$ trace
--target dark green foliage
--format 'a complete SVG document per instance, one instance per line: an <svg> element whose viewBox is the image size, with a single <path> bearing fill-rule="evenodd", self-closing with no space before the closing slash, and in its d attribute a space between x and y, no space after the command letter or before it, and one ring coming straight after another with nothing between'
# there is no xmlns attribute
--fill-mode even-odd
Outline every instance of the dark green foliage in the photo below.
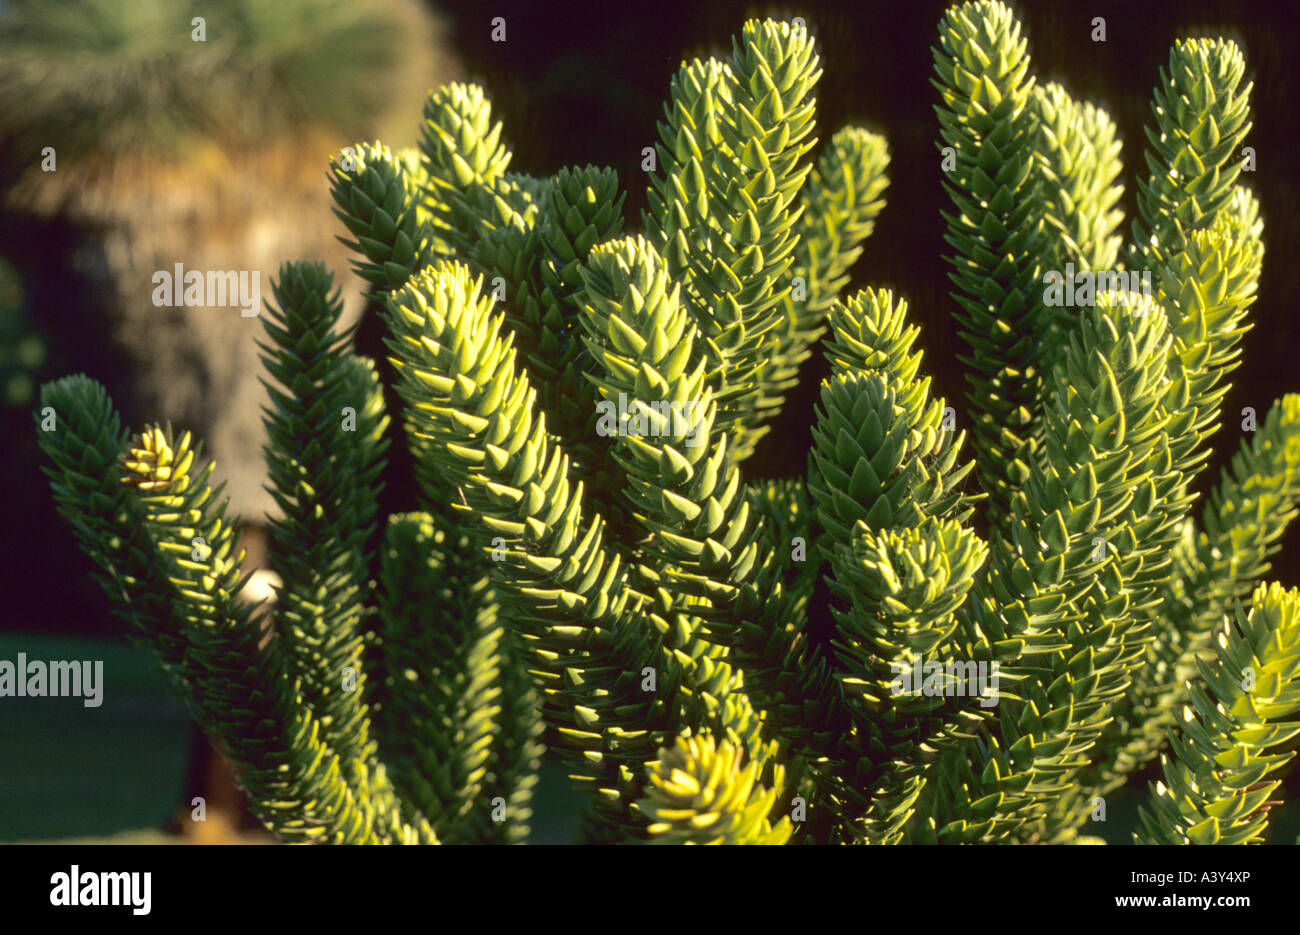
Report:
<svg viewBox="0 0 1300 935"><path fill-rule="evenodd" d="M591 798L588 840L681 843L1079 842L1097 801L1171 744L1139 838L1159 842L1261 841L1296 698L1298 596L1258 582L1300 500L1300 395L1276 402L1195 520L1193 482L1205 460L1263 263L1258 205L1228 164L1249 124L1240 55L1226 40L1179 42L1161 84L1130 262L1152 274L1149 296L1108 275L1068 310L1051 299L1062 264L1113 265L1120 254L1118 141L1106 113L1034 81L1019 24L1000 2L974 2L947 11L934 52L955 317L968 344L972 391L966 413L931 395L905 301L880 288L839 295L881 205L887 153L883 139L846 127L812 160L817 54L802 27L768 21L746 23L729 59L685 62L671 83L642 235L623 235L623 194L612 170L573 167L541 179L516 174L481 89L453 84L429 95L419 154L358 144L331 165L332 195L385 322L420 498L417 511L390 516L380 538L373 507L386 421L373 364L350 352L328 276L311 263L285 266L268 319L270 477L283 515L271 528L280 595L272 612L238 604L233 535L204 478L191 478L189 441L152 427L128 445L102 390L80 376L46 386L42 401L61 421L41 434L57 501L135 635L149 644L240 768L261 817L287 841L525 841L542 731ZM830 369L815 410L804 477L763 479L748 458L825 328ZM988 541L971 525L983 503ZM196 534L212 554L188 558ZM809 624L826 611L829 639Z"/></svg>

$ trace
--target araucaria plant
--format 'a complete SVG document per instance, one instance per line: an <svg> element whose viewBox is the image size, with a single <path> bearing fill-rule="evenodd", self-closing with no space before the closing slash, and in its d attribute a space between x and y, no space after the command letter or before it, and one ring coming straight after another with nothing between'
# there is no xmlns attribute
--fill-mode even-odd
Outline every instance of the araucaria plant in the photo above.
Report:
<svg viewBox="0 0 1300 935"><path fill-rule="evenodd" d="M133 634L154 650L207 729L238 765L258 816L286 842L524 841L542 740L566 758L591 799L588 839L729 843L1064 842L1094 837L1109 793L1159 755L1165 768L1136 835L1141 842L1259 842L1300 703L1300 593L1258 583L1300 496L1300 395L1278 400L1256 426L1202 508L1194 496L1263 261L1258 203L1237 180L1250 111L1240 51L1227 40L1179 40L1160 76L1131 242L1121 249L1118 140L1107 113L1033 80L1018 23L1001 3L974 2L947 12L934 55L955 317L969 346L970 392L963 407L932 396L903 301L884 289L840 294L882 204L887 156L882 138L847 127L812 159L817 53L801 26L749 21L727 60L683 62L658 131L642 235L626 235L616 174L587 166L538 179L506 171L510 157L480 89L452 84L428 97L419 153L361 144L342 151L329 172L338 211L383 314L422 503L377 527L374 486L386 460L379 368L350 349L330 275L310 262L284 266L265 317L270 481L284 515L273 523L273 566L283 583L271 608L242 604L235 537L187 435L154 426L128 438L101 388L80 375L45 386L38 421L57 500ZM826 328L830 374L814 414L806 477L768 480L750 456ZM830 638L806 624L829 612Z"/></svg>

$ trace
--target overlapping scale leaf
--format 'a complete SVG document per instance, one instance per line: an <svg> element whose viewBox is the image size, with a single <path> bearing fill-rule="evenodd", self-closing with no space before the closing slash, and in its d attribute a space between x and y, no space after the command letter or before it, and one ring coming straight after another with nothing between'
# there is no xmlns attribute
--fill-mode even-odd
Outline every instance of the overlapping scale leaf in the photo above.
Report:
<svg viewBox="0 0 1300 935"><path fill-rule="evenodd" d="M1155 88L1152 108L1154 123L1145 128L1148 143L1147 162L1151 175L1138 183L1138 218L1134 220L1131 268L1155 269L1182 249L1194 231L1211 226L1232 196L1233 186L1241 170L1240 146L1250 127L1250 82L1242 87L1245 65L1239 46L1229 39L1179 38L1171 47L1168 67L1160 70L1160 84Z"/></svg>
<svg viewBox="0 0 1300 935"><path fill-rule="evenodd" d="M749 510L737 469L727 465L730 434L714 429L716 405L705 381L706 358L697 331L653 246L642 238L614 242L595 249L583 273L587 291L582 316L588 349L605 373L595 381L603 399L599 432L614 439L617 462L627 472L626 493L634 514L652 538L646 547L664 563L682 569L671 581L703 596L729 597L752 565L757 548L750 535Z"/></svg>
<svg viewBox="0 0 1300 935"><path fill-rule="evenodd" d="M914 816L906 830L908 843L921 844L1006 843L1026 821L1026 815L1035 800L1025 792L1033 780L1034 744L1021 740L1014 749L1007 750L996 735L979 734L967 745L950 743L941 748L926 773L926 783L912 810Z"/></svg>
<svg viewBox="0 0 1300 935"><path fill-rule="evenodd" d="M540 779L539 770L546 747L541 738L546 726L541 717L540 700L530 675L524 642L512 628L502 627L501 656L499 679L502 691L502 705L498 720L498 732L491 763L493 780L491 791L496 793L487 803L494 807L490 815L494 823L494 839L514 844L524 843L529 833L535 789ZM503 817L499 817L495 809L498 795L505 809Z"/></svg>
<svg viewBox="0 0 1300 935"><path fill-rule="evenodd" d="M585 287L582 320L587 348L604 373L594 380L602 398L598 431L611 439L615 460L625 475L624 497L635 526L624 539L646 555L638 567L643 591L655 594L658 607L673 614L674 625L664 645L691 660L683 682L684 702L692 722L732 734L754 755L758 748L757 726L724 648L702 640L696 612L706 613L711 604L733 600L736 588L748 578L757 560L759 544L738 469L727 462L728 436L713 431L716 407L705 381L706 362L697 331L674 288L669 290L666 268L652 244L640 237L615 241L595 248L582 272ZM714 720L725 714L727 700L731 698L737 723Z"/></svg>
<svg viewBox="0 0 1300 935"><path fill-rule="evenodd" d="M1165 362L1169 341L1164 311L1136 294L1112 294L1084 313L1067 353L1054 370L1054 390L1044 416L1047 474L1033 474L1015 500L1007 540L990 542L993 553L1006 548L988 579L993 596L1027 623L1019 638L1060 640L1050 652L1037 651L1009 661L1005 676L1020 684L997 705L999 746L986 748L999 763L973 762L972 773L993 783L971 791L972 801L993 795L1022 797L1015 810L1002 809L1029 841L1055 831L1040 821L1057 796L1069 787L1105 725L1112 705L1123 693L1147 637L1135 620L1136 611L1154 602L1164 557L1143 546L1147 536L1159 533L1163 521L1155 491L1173 487L1161 403L1166 385ZM946 814L941 800L932 805L938 839L959 834L960 810ZM976 605L977 620L996 620L983 608Z"/></svg>
<svg viewBox="0 0 1300 935"><path fill-rule="evenodd" d="M438 227L435 217L430 208L426 193L430 187L429 177L419 149L413 146L408 146L393 152L395 161L405 175L412 191L412 197L416 204L416 219L419 226L427 228L430 246L429 259L449 256L453 251L452 245L437 233Z"/></svg>
<svg viewBox="0 0 1300 935"><path fill-rule="evenodd" d="M549 202L539 232L545 260L540 264L542 315L536 353L529 357L530 374L535 375L543 409L550 414L551 429L569 442L574 471L585 481L590 495L598 495L607 507L618 484L608 458L609 446L594 443L596 394L582 375L595 369L581 339L580 313L584 291L580 269L593 247L618 235L624 224L622 208L626 193L620 191L616 172L589 166L582 169L560 169L548 191Z"/></svg>
<svg viewBox="0 0 1300 935"><path fill-rule="evenodd" d="M1087 101L1076 101L1060 84L1050 82L1032 88L1029 104L1037 119L1037 140L1045 177L1039 194L1048 202L1047 219L1053 232L1053 269L1061 269L1065 261L1073 261L1079 269L1097 271L1114 269L1122 239L1118 232L1124 213L1115 207L1122 196L1120 146L1114 121L1105 110Z"/></svg>
<svg viewBox="0 0 1300 935"><path fill-rule="evenodd" d="M527 838L531 796L542 749L536 739L541 727L531 683L514 684L508 670L512 661L481 558L467 547L467 540L436 529L429 514L401 514L390 517L381 572L382 660L387 677L382 706L376 718L382 753L394 780L435 827L443 843L521 842ZM497 820L496 799L504 806L504 820Z"/></svg>
<svg viewBox="0 0 1300 935"><path fill-rule="evenodd" d="M1280 550L1280 540L1300 510L1300 395L1291 393L1274 404L1250 440L1244 441L1205 504L1199 528L1185 523L1182 540L1175 551L1175 579L1161 610L1167 621L1166 637L1149 659L1130 699L1116 711L1120 719L1108 736L1116 748L1101 760L1108 772L1094 779L1104 792L1156 757L1177 714L1187 702L1186 685L1196 671L1196 659L1205 657L1222 607L1244 598L1271 567L1268 558Z"/></svg>
<svg viewBox="0 0 1300 935"><path fill-rule="evenodd" d="M907 410L898 404L893 387L879 375L841 372L824 380L813 430L813 447L809 454L808 487L827 538L818 544L825 557L832 559L838 547L852 542L854 528L860 520L873 528L917 525L923 513L910 492L920 478L914 450L931 450L938 440L938 431L930 428L915 449L908 443L911 433Z"/></svg>
<svg viewBox="0 0 1300 935"><path fill-rule="evenodd" d="M81 374L50 382L41 388L41 412L37 414L38 443L50 463L40 468L49 479L56 508L80 547L96 567L95 577L110 598L112 612L126 624L128 637L150 651L180 690L184 688L186 644L176 625L170 622L172 611L160 582L150 582L151 565L147 557L147 541L142 529L129 523L129 504L116 469L130 437L103 386Z"/></svg>
<svg viewBox="0 0 1300 935"><path fill-rule="evenodd" d="M648 765L647 795L637 803L637 808L648 817L653 844L785 844L793 831L788 816L772 824L771 816L783 784L783 769L777 765L770 787L759 782L759 764L751 760L746 762L743 751L724 740L718 741L707 732L676 738L673 746L660 751L659 758Z"/></svg>
<svg viewBox="0 0 1300 935"><path fill-rule="evenodd" d="M768 732L781 741L781 760L791 771L792 788L799 787L807 802L818 782L833 796L838 785L831 776L843 751L843 739L853 731L843 692L820 645L811 642L805 628L808 607L821 564L813 544L812 508L802 482L789 480L750 485L748 497L759 522L759 540L762 544L754 572L738 589L734 600L702 616L702 630L712 642L727 647L732 662L743 670L745 694L761 713ZM825 821L798 829L813 836L830 833ZM801 760L806 761L804 771L797 768Z"/></svg>
<svg viewBox="0 0 1300 935"><path fill-rule="evenodd" d="M816 414L808 473L808 487L822 531L818 536L818 548L830 565L834 582L849 581L857 565L852 546L861 529L911 528L923 522L925 501L914 496L924 477L921 454L934 449L939 439L938 426L921 431L915 449L908 410L897 403L893 386L880 371L839 369L822 384L822 404ZM878 755L883 758L884 747L870 730L853 729L832 740L826 765L817 767L828 801L834 802L843 824L840 834L847 836L852 825L871 805L880 775ZM808 687L815 690L813 707L824 719L804 725L814 735L830 726L824 718L840 718L846 713L839 686L828 692L815 667L807 679ZM852 772L833 767L836 762L851 765ZM901 799L909 803L914 797L910 792Z"/></svg>
<svg viewBox="0 0 1300 935"><path fill-rule="evenodd" d="M197 476L190 476L195 458L187 435L180 438L154 427L137 436L122 463L122 482L138 492L139 515L153 543L154 559L165 571L190 654L188 669L196 717L216 732L216 744L235 762L256 814L286 841L344 843L437 842L433 829L421 821L404 823L395 805L375 794L385 781L381 767L371 776L374 760L351 764L325 740L326 727L308 706L277 645L262 649L263 629L247 605L235 604L234 597L242 587L233 525L224 518L224 505L211 508L218 493L206 485L211 465Z"/></svg>
<svg viewBox="0 0 1300 935"><path fill-rule="evenodd" d="M1170 498L1170 516L1174 523L1153 543L1177 553L1190 500L1187 489L1210 453L1208 441L1220 424L1220 404L1229 387L1223 378L1237 366L1240 337L1250 328L1244 317L1255 296L1263 253L1257 203L1249 192L1237 185L1231 200L1220 210L1209 229L1195 231L1186 238L1185 247L1163 260L1158 270L1159 298L1170 310L1173 338L1170 385L1165 406L1170 413L1171 455L1184 476L1178 494ZM1197 620L1182 612L1189 605L1179 582L1172 582L1159 612L1152 612L1153 638L1144 664L1135 674L1133 690L1117 709L1096 766L1087 778L1101 792L1115 787L1131 769L1155 755L1174 711L1181 707L1181 690L1192 663L1189 644L1203 647L1213 625L1211 617ZM1251 579L1242 579L1234 593L1201 593L1199 600L1217 599L1219 604L1203 603L1202 608L1217 607L1249 590ZM1182 671L1171 684L1168 680L1181 665ZM1155 719L1150 728L1142 727L1148 717Z"/></svg>
<svg viewBox="0 0 1300 935"><path fill-rule="evenodd" d="M950 639L957 626L954 613L967 596L975 575L987 557L987 549L974 533L951 520L937 521L929 517L915 528L874 532L861 522L854 530L856 536L837 565L833 589L844 598L848 609L832 611L838 623L837 654L843 667L845 684L851 695L861 699L866 710L901 720L934 710L942 704L929 695L896 696L899 672L911 672L915 660L927 660Z"/></svg>
<svg viewBox="0 0 1300 935"><path fill-rule="evenodd" d="M1181 463L1193 462L1194 453L1209 453L1203 444L1217 426L1219 405L1228 389L1224 377L1237 367L1240 339L1250 328L1244 317L1255 299L1264 255L1258 223L1248 226L1239 216L1225 212L1211 229L1190 234L1186 248L1171 256L1161 272L1156 299L1169 311L1175 353L1181 358L1174 372L1169 405L1172 414L1196 410L1176 450ZM1241 189L1241 208L1247 212L1253 197Z"/></svg>
<svg viewBox="0 0 1300 935"><path fill-rule="evenodd" d="M907 303L901 298L895 300L890 290L865 289L830 307L831 336L824 346L834 373L879 373L896 392L896 402L905 410L908 430L908 448L919 456L916 469L920 476L912 493L926 514L940 518L950 516L960 521L969 516L977 496L962 493L961 484L974 466L973 462L954 465L965 440L965 433L955 431L955 413L949 413L942 399L930 400L930 378L918 378L922 354L911 349L920 329L907 324Z"/></svg>
<svg viewBox="0 0 1300 935"><path fill-rule="evenodd" d="M489 678L476 680L467 660L472 655L481 670L482 658L473 654L473 640L490 620L483 620L485 577L470 585L449 576L458 570L454 548L445 532L436 530L427 514L390 516L382 555L378 654L385 679L382 690L377 692L376 733L394 785L429 819L445 843L474 839L466 833L480 798L487 752L477 738L488 732L475 709L496 700ZM465 719L475 720L462 745L457 742Z"/></svg>
<svg viewBox="0 0 1300 935"><path fill-rule="evenodd" d="M615 816L631 827L625 804L638 798L643 765L678 727L677 660L661 644L670 624L650 611L649 599L629 586L627 566L605 546L601 517L584 517L581 488L570 485L566 453L548 434L534 407L534 394L492 312L492 303L461 263L435 263L388 301L388 319L400 392L432 444L428 452L464 494L464 511L476 526L500 599L532 651L546 719L557 726L557 738ZM657 669L657 691L642 690L646 667Z"/></svg>
<svg viewBox="0 0 1300 935"><path fill-rule="evenodd" d="M1008 544L1015 552L1003 556L1001 578L1028 594L1037 589L1037 572L1048 568L1055 579L1060 557L1065 559L1061 574L1086 582L1080 571L1099 562L1082 556L1114 554L1119 560L1135 613L1151 605L1169 559L1152 546L1174 522L1171 518L1183 476L1172 462L1167 428L1171 418L1162 406L1169 384L1165 361L1171 343L1164 309L1139 293L1102 293L1094 306L1083 310L1069 349L1052 373L1053 394L1045 408L1047 469L1031 477L1016 501L1016 520ZM1067 601L1075 602L1080 594L1066 586Z"/></svg>
<svg viewBox="0 0 1300 935"><path fill-rule="evenodd" d="M1173 552L1179 545L1191 500L1187 490L1210 453L1208 442L1221 421L1220 404L1229 387L1224 378L1238 363L1240 337L1249 329L1244 316L1254 298L1262 256L1258 227L1249 218L1251 197L1241 189L1239 197L1220 216L1213 229L1192 232L1185 248L1164 263L1159 299L1171 309L1171 379L1165 405L1170 414L1169 432L1172 462L1182 475L1179 488L1166 498L1170 523L1151 544ZM1142 719L1152 713L1161 725L1167 725L1177 705L1151 706L1170 686L1167 681L1192 639L1202 646L1214 622L1207 619L1195 621L1177 610L1178 595L1168 591L1160 609L1150 614L1154 638L1143 666L1136 674L1132 693L1118 708L1093 780L1103 788L1114 786L1136 763L1120 749L1131 742L1138 745L1132 752L1148 758L1157 751L1148 742L1153 735L1141 728ZM1235 592L1212 595L1222 603L1249 589L1249 578ZM1186 672L1173 683L1175 694L1185 680ZM1181 629L1190 624L1202 626L1197 632Z"/></svg>
<svg viewBox="0 0 1300 935"><path fill-rule="evenodd" d="M273 405L264 411L269 443L264 447L273 496L281 515L268 520L270 568L281 579L273 620L292 676L300 681L303 698L320 719L325 738L341 756L350 781L365 793L372 780L384 811L395 806L392 790L382 776L366 777L361 773L376 757L368 710L363 654L369 615L370 561L376 529L373 488L384 465L386 418L374 365L358 358L346 347L351 334L335 332L343 306L330 274L322 264L286 263L272 286L275 300L261 319L271 342L263 347L262 363L279 386L266 385Z"/></svg>
<svg viewBox="0 0 1300 935"><path fill-rule="evenodd" d="M523 362L535 373L537 382L545 380L551 373L544 348L554 343L550 324L546 323L541 271L545 263L545 254L539 228L544 222L544 208L550 183L544 183L536 199L512 174L476 189L470 233L472 246L465 250L462 259L484 276L493 298L502 301L501 309L506 315Z"/></svg>
<svg viewBox="0 0 1300 935"><path fill-rule="evenodd" d="M133 440L131 456L133 485L123 486L120 473L126 446L119 420L102 387L82 376L46 385L41 398L58 412L59 428L40 437L56 466L50 472L55 492L76 490L77 503L60 495L60 505L73 528L86 537L88 553L106 545L114 551L113 566L100 577L115 615L129 624L131 635L154 651L180 693L217 744L236 762L256 815L275 833L290 841L377 842L383 840L437 841L428 825L402 823L397 815L375 816L345 778L339 758L321 738L321 727L285 673L283 657L274 649L262 650L262 622L233 600L246 579L239 578L233 523L209 506L217 494L205 485L211 465L196 478L189 477L198 452L187 440L154 428Z"/></svg>
<svg viewBox="0 0 1300 935"><path fill-rule="evenodd" d="M1116 208L1124 187L1117 180L1122 167L1115 123L1105 111L1089 102L1076 101L1059 85L1051 82L1033 87L1028 105L1035 118L1040 198L1044 199L1048 241L1043 266L1064 276L1070 263L1076 271L1115 271L1122 237L1117 232L1124 213ZM1073 309L1056 307L1045 338L1044 372L1049 371L1073 324Z"/></svg>
<svg viewBox="0 0 1300 935"><path fill-rule="evenodd" d="M761 369L777 344L776 330L797 242L797 195L809 171L804 159L810 149L814 105L811 92L821 74L808 32L790 23L750 20L734 42L730 67L715 63L684 63L673 85L667 124L661 125L658 155L663 164L652 185L646 224L650 239L664 254L672 280L686 283L684 293L711 352L709 380L720 406L719 425L733 431L731 458L743 461L763 433L758 427Z"/></svg>
<svg viewBox="0 0 1300 935"><path fill-rule="evenodd" d="M398 158L383 144L358 144L331 161L330 173L331 193L335 202L334 212L354 239L338 238L365 259L352 261L356 272L370 283L376 293L390 290L403 284L415 270L430 260L438 248L433 229L422 219L421 196L415 181Z"/></svg>
<svg viewBox="0 0 1300 935"><path fill-rule="evenodd" d="M848 271L862 252L862 243L873 232L876 218L883 208L889 156L885 138L851 125L837 131L819 156L800 196L801 213L796 224L798 239L791 274L791 290L783 298L776 346L762 373L761 410L779 409L787 392L797 384L799 370L824 330L826 313L848 281Z"/></svg>
<svg viewBox="0 0 1300 935"><path fill-rule="evenodd" d="M844 609L831 608L838 625L835 647L841 666L839 674L874 769L858 775L857 782L872 792L872 810L861 836L870 843L897 843L922 787L922 763L936 736L970 728L970 722L958 724L962 706L950 700L975 696L985 689L978 682L978 666L953 657L951 639L958 625L955 612L962 605L988 550L973 532L953 521L926 517L917 527L876 532L859 522L852 544L840 547L831 588L840 596Z"/></svg>
<svg viewBox="0 0 1300 935"><path fill-rule="evenodd" d="M813 514L805 479L798 477L751 482L747 487L751 510L764 525L764 540L768 545L760 559L761 563L780 579L788 582L797 601L803 606L811 596L818 564L815 551L810 553L813 530ZM804 615L798 612L788 619L799 622Z"/></svg>
<svg viewBox="0 0 1300 935"><path fill-rule="evenodd" d="M469 199L485 188L490 191L494 183L503 177L512 156L501 140L502 124L492 122L491 105L480 86L453 82L431 93L425 103L419 145L428 186L424 192L426 208L433 217L435 233L463 255L472 249L471 233L476 214Z"/></svg>
<svg viewBox="0 0 1300 935"><path fill-rule="evenodd" d="M1013 494L1035 464L1034 441L1040 430L1037 406L1043 374L1043 341L1052 317L1040 301L1039 272L1051 246L1044 222L1045 202L1037 185L1034 114L1028 105L1035 80L1028 75L1029 59L1018 21L1004 4L982 0L949 8L939 27L939 46L934 51L936 80L942 103L937 106L946 171L943 183L954 209L943 214L947 229L945 240L956 252L949 259L959 333L972 350L966 362L978 473L990 496L989 517L992 528L999 531Z"/></svg>
<svg viewBox="0 0 1300 935"><path fill-rule="evenodd" d="M1300 592L1273 584L1256 588L1249 614L1235 607L1235 623L1227 619L1217 635L1216 660L1199 663L1200 677L1190 691L1190 703L1183 708L1177 732L1171 737L1171 755L1162 757L1163 782L1154 783L1152 799L1140 812L1140 826L1133 837L1140 844L1261 844L1278 781L1266 779L1295 755L1276 749L1300 733L1292 717L1300 707Z"/></svg>

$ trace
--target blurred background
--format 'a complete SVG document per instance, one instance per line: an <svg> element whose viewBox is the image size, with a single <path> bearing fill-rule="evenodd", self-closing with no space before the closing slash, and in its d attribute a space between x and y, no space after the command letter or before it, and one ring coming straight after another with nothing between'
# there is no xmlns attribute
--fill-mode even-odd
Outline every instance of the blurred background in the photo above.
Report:
<svg viewBox="0 0 1300 935"><path fill-rule="evenodd" d="M126 643L68 530L55 515L32 425L39 383L80 371L105 384L130 426L165 417L205 439L245 530L252 566L262 561L261 518L272 503L263 488L259 324L230 308L156 308L150 300L154 269L260 269L264 296L282 261L305 258L326 260L343 290L349 323L363 312L363 299L330 208L325 161L346 144L379 138L395 148L414 144L425 92L451 79L483 84L515 152L511 169L543 175L569 164L612 165L627 190L629 227L637 230L646 195L641 149L654 143L670 79L683 57L729 54L730 38L750 15L802 16L818 42L824 73L817 96L821 137L850 121L886 134L892 155L887 203L854 273L852 286L888 285L907 298L937 391L960 409L965 391L948 295L931 50L944 2L907 3L581 2L358 0L0 0L0 445L0 482L9 494L0 515L0 658L103 659L107 686L101 708L83 708L79 700L0 699L0 841L126 836L133 840L264 840L242 812L229 772L207 746L144 653ZM1259 297L1201 491L1207 490L1240 442L1243 406L1263 416L1274 398L1300 387L1296 365L1300 182L1295 71L1284 50L1297 48L1300 20L1281 5L1190 0L1016 3L1038 75L1111 110L1124 143L1125 216L1132 217L1153 87L1175 37L1229 35L1243 47L1254 88L1256 172L1242 177L1261 198L1267 252ZM775 477L802 472L803 438L824 364L817 355L753 463ZM579 804L559 767L548 761L535 811L535 841L570 841ZM413 494L396 444L383 510L410 509ZM1271 840L1292 841L1300 827L1300 783L1293 767L1286 778L1292 806L1278 817ZM1300 586L1300 530L1292 529L1270 576ZM1122 796L1101 834L1126 843L1136 796ZM357 339L365 354L384 353L371 315ZM194 794L209 800L209 821L200 829L187 819ZM1106 42L1091 41L1096 16L1106 19ZM493 17L505 18L505 41L493 41Z"/></svg>

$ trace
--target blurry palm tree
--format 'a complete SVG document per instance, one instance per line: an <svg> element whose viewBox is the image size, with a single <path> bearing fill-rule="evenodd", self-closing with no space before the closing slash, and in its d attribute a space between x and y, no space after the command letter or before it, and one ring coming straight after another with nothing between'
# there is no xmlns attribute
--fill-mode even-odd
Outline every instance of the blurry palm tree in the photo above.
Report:
<svg viewBox="0 0 1300 935"><path fill-rule="evenodd" d="M177 153L194 144L214 140L255 144L313 125L346 134L366 130L372 114L387 109L400 89L402 76L393 70L393 58L401 53L403 27L396 4L343 0L229 0L225 3L191 0L9 0L4 6L0 37L4 51L0 99L9 129L21 132L29 145L52 145L73 157L112 157L149 151L156 157Z"/></svg>
<svg viewBox="0 0 1300 935"><path fill-rule="evenodd" d="M65 297L75 284L30 291L30 315L47 333L52 352L60 342L107 343L126 364L127 419L167 419L206 438L235 513L243 516L250 566L264 563L262 517L276 508L263 487L261 406L266 402L256 345L263 328L236 308L155 307L153 273L172 269L258 271L265 297L282 261L307 257L326 260L343 288L349 325L364 305L359 280L349 272L346 249L338 242L325 175L328 157L355 141L383 137L403 146L426 89L460 76L444 47L445 26L416 0L0 0L0 207L30 224L34 235L4 248L25 278L74 275L76 290L95 299L85 318ZM38 232L53 219L76 230L72 247L42 242ZM201 750L192 777L205 776L211 751ZM116 375L90 374L111 382Z"/></svg>

